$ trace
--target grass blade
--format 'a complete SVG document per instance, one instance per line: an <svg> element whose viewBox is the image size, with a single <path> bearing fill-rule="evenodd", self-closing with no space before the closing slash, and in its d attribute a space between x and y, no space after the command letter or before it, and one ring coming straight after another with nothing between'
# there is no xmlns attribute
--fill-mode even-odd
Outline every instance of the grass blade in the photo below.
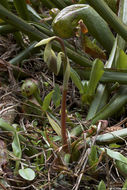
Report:
<svg viewBox="0 0 127 190"><path fill-rule="evenodd" d="M21 18L28 21L29 19L29 13L27 8L26 1L24 0L13 0L13 2L17 11L17 12Z"/></svg>

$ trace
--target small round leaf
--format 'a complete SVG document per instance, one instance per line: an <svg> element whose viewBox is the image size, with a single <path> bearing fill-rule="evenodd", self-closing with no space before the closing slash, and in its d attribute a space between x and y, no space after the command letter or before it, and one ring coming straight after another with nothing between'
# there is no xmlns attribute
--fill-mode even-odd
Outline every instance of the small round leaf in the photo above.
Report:
<svg viewBox="0 0 127 190"><path fill-rule="evenodd" d="M24 169L20 169L19 171L19 175L26 180L32 181L35 177L35 172L30 168L26 168Z"/></svg>

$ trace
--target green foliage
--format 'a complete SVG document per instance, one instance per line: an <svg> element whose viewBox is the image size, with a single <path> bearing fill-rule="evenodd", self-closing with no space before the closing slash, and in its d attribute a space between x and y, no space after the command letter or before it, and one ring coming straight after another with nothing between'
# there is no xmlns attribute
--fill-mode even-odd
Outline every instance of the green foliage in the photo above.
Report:
<svg viewBox="0 0 127 190"><path fill-rule="evenodd" d="M64 186L66 178L71 188L72 184L76 189L80 188L80 182L86 185L90 179L94 182L97 178L101 181L98 186L98 190L106 190L106 186L99 173L99 169L98 165L104 152L98 157L99 150L103 151L113 160L118 171L123 177L127 178L127 158L118 152L122 145L112 144L127 137L127 129L99 135L93 136L99 131L96 123L100 120L109 118L119 110L122 109L127 102L127 56L125 50L127 38L127 33L126 0L120 1L119 14L117 17L102 0L82 0L77 2L86 4L76 4L76 1L68 0L58 1L60 0L33 0L29 1L15 0L13 1L1 0L0 5L0 34L8 36L7 33L13 33L16 45L18 42L18 47L15 52L22 50L19 54L12 59L7 58L7 62L1 61L6 71L2 70L5 75L11 77L19 76L13 82L18 82L18 87L21 81L25 80L21 88L23 97L19 93L14 94L13 98L18 95L18 102L21 97L21 108L18 103L17 113L19 113L14 122L20 123L23 130L21 135L20 124L17 130L13 124L9 124L0 117L0 128L7 132L1 136L0 147L1 150L0 157L3 162L0 162L0 170L4 173L4 169L11 167L11 172L14 166L14 160L16 164L14 173L18 179L17 171L24 180L31 181L33 180L32 185L37 188L55 188L59 189L59 184ZM42 63L42 56L49 69L56 75L54 79L60 80L56 77L63 72L63 85L61 96L61 87L56 84L53 90L47 91L50 85L43 72L43 68L39 73L39 77L42 76L41 81L47 94L44 98L43 91L39 91L38 82L30 78L33 73L24 70L20 66L24 64L24 59L30 58L31 52L35 60L38 55ZM74 103L78 101L84 105L85 110L75 107L71 99L71 96L67 96L67 89L73 93L68 84L70 76L72 81L79 90L81 101L77 95ZM8 144L5 153L2 148L2 140L6 142L5 134L9 134L7 140L12 142L12 147L13 153L9 152L9 158L12 156L13 161L9 160L7 162ZM58 14L54 20L47 13L47 7L56 7L61 9ZM54 36L54 32L63 37L71 37L76 34L76 48L73 44L73 38L70 40L63 40L57 36ZM2 76L1 85L2 91L1 100L4 99L3 91L9 81L3 80ZM113 4L116 0L111 1L105 0L115 13L117 4ZM66 112L66 95L68 101L73 105ZM23 184L16 183L17 188L25 187L25 183L22 179ZM1 103L1 116L7 108ZM84 40L83 48L80 46L79 41L84 35ZM98 146L92 145L90 155L89 153L91 141L94 142L93 138ZM99 144L109 144L109 148L101 148ZM71 181L72 177L77 178L76 184ZM94 60L94 54L98 54L98 59ZM87 28L89 34L84 33L84 28ZM55 171L55 177L52 178L52 171ZM41 54L39 52L41 45L47 45L41 48ZM89 104L90 108L87 115L87 108ZM83 26L79 25L79 21L82 21ZM8 65L10 64L18 65L18 67ZM116 147L118 151L110 150ZM127 186L126 180L123 189ZM77 26L80 27L77 34ZM61 117L61 123L57 118ZM22 169L19 169L20 161ZM33 76L37 78L38 73ZM36 171L39 175L34 175ZM45 180L40 180L41 176ZM79 71L81 69L83 76ZM56 81L53 81L53 87ZM110 27L113 28L111 33ZM83 49L87 52L83 53ZM31 168L23 168L29 166ZM85 170L85 178L83 173ZM61 105L61 110L58 109ZM101 61L105 59L104 63Z"/></svg>
<svg viewBox="0 0 127 190"><path fill-rule="evenodd" d="M88 103L90 103L92 99L95 94L95 91L98 83L104 72L104 67L103 62L102 62L98 59L96 59L93 64L92 71L91 69L90 79L88 85L86 89L86 91L82 96L82 101Z"/></svg>
<svg viewBox="0 0 127 190"><path fill-rule="evenodd" d="M104 72L104 66L102 62L98 59L96 59L93 64L92 71L91 69L90 79L87 85L86 81L83 85L83 83L80 78L80 77L77 72L73 69L71 69L71 73L70 75L73 82L79 90L80 94L81 94L81 98L82 102L87 103L91 103L92 98L94 97L96 88L100 79L102 76Z"/></svg>
<svg viewBox="0 0 127 190"><path fill-rule="evenodd" d="M50 124L54 130L57 134L59 136L61 136L61 129L59 125L47 114L48 119Z"/></svg>
<svg viewBox="0 0 127 190"><path fill-rule="evenodd" d="M59 106L60 106L61 96L61 92L58 84L56 84L54 88L54 90L53 94L52 99L56 108Z"/></svg>
<svg viewBox="0 0 127 190"><path fill-rule="evenodd" d="M21 169L19 170L19 174L22 178L26 180L31 181L35 178L35 174L34 170L33 170L30 168L24 168L26 169Z"/></svg>
<svg viewBox="0 0 127 190"><path fill-rule="evenodd" d="M118 57L116 65L118 66L115 66L119 69L127 69L127 56L121 48L119 51L119 57Z"/></svg>
<svg viewBox="0 0 127 190"><path fill-rule="evenodd" d="M103 180L101 180L98 186L98 190L106 190L106 186Z"/></svg>
<svg viewBox="0 0 127 190"><path fill-rule="evenodd" d="M53 51L51 47L51 43L48 43L45 48L44 55L44 60L47 64L50 70L56 74L57 74L57 58L54 51Z"/></svg>
<svg viewBox="0 0 127 190"><path fill-rule="evenodd" d="M127 187L127 180L125 180L125 182L123 186L122 190L125 190Z"/></svg>
<svg viewBox="0 0 127 190"><path fill-rule="evenodd" d="M68 164L69 164L70 160L71 154L65 154L64 159L65 163Z"/></svg>
<svg viewBox="0 0 127 190"><path fill-rule="evenodd" d="M27 8L26 1L24 0L13 0L13 2L17 11L21 18L23 18L25 20L29 20L29 13Z"/></svg>
<svg viewBox="0 0 127 190"><path fill-rule="evenodd" d="M88 161L90 168L91 166L90 172L95 172L95 171L97 167L96 165L99 159L98 160L97 150L96 146L92 146L91 149L91 151L88 157Z"/></svg>
<svg viewBox="0 0 127 190"><path fill-rule="evenodd" d="M84 92L83 84L82 83L80 77L76 71L72 68L71 67L71 71L70 75L71 79L75 85L78 89L80 93L81 94L85 93Z"/></svg>
<svg viewBox="0 0 127 190"><path fill-rule="evenodd" d="M19 136L18 138L18 134L16 131L14 134L14 138L12 143L12 147L14 156L18 159L16 162L15 172L17 172L19 168L20 160L22 155L22 151L20 145Z"/></svg>
<svg viewBox="0 0 127 190"><path fill-rule="evenodd" d="M72 5L61 10L55 18L52 25L53 25L53 27L54 33L62 38L69 38L75 35L76 27L77 27L80 20L83 20L86 27L87 27L88 31L93 37L97 39L100 44L109 52L111 51L113 45L114 39L113 35L108 26L106 22L100 16L91 6L84 4L75 4L77 5ZM93 17L97 18L93 21ZM105 39L104 37L105 35Z"/></svg>
<svg viewBox="0 0 127 190"><path fill-rule="evenodd" d="M50 92L50 93L46 95L43 102L42 109L43 111L47 111L49 108L49 106L51 101L52 95L53 97L54 90Z"/></svg>
<svg viewBox="0 0 127 190"><path fill-rule="evenodd" d="M127 158L120 153L107 148L103 149L102 147L101 150L104 150L108 156L114 159L123 163L127 164Z"/></svg>
<svg viewBox="0 0 127 190"><path fill-rule="evenodd" d="M115 165L120 173L120 174L126 178L127 176L127 162L126 164L118 160L116 160L115 163Z"/></svg>

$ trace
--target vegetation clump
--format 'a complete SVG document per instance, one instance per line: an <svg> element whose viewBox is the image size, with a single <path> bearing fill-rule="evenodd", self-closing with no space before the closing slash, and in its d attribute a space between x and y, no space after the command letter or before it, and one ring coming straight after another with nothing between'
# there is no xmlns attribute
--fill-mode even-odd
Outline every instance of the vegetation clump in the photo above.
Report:
<svg viewBox="0 0 127 190"><path fill-rule="evenodd" d="M74 189L72 190L89 189L102 190L120 188L127 189L127 169L126 146L127 132L126 125L127 119L126 115L127 93L127 56L126 52L127 30L127 16L126 12L127 4L127 0L65 0L61 1L57 0L0 0L0 66L1 70L0 79L0 97L1 101L0 108L0 169L1 173L0 184L0 189L46 189Z"/></svg>

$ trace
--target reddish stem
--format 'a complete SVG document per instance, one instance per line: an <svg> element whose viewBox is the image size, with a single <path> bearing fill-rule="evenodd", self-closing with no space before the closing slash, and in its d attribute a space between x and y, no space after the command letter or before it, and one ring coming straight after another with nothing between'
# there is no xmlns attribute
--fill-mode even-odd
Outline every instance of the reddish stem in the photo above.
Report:
<svg viewBox="0 0 127 190"><path fill-rule="evenodd" d="M63 150L66 152L69 152L69 149L67 140L66 125L66 102L67 90L63 90L62 97L61 112L61 127L62 141L64 148L63 146Z"/></svg>
<svg viewBox="0 0 127 190"><path fill-rule="evenodd" d="M61 112L61 131L62 139L63 149L65 152L69 152L69 149L67 140L68 138L67 139L66 124L66 103L67 89L63 89L62 96ZM67 55L65 47L64 42L61 38L57 37L55 37L55 40L59 42L61 46L63 52L65 56L65 58L63 66L63 70L65 73L67 62Z"/></svg>

